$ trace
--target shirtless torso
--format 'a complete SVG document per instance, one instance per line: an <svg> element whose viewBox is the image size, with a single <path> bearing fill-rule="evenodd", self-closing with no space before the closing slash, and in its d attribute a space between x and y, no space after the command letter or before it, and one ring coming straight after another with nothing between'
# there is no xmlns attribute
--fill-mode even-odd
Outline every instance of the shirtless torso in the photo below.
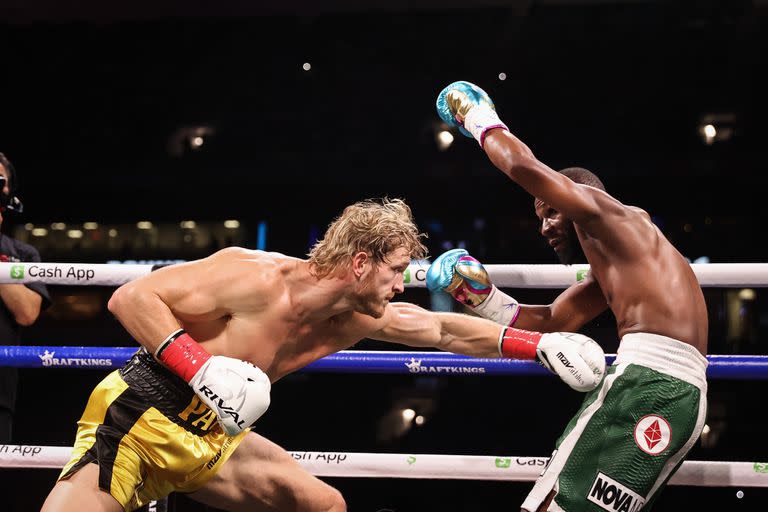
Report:
<svg viewBox="0 0 768 512"><path fill-rule="evenodd" d="M616 509L615 494L604 493L608 479L626 498L622 505L631 509L650 509L666 482L700 435L706 414L706 383L708 320L703 294L691 266L652 222L647 212L624 204L608 194L598 177L584 168L570 168L557 172L538 160L530 149L503 124L486 92L469 82L456 82L443 89L437 100L438 113L447 124L460 125L478 142L494 165L535 198L534 208L541 222L541 232L563 263L574 263L577 243L591 268L588 277L564 290L550 305L521 305L511 320L515 327L543 331L576 330L608 308L614 313L621 342L614 362L600 387L587 396L581 408L568 424L547 467L520 508L525 511ZM495 304L517 303L509 297Z"/></svg>
<svg viewBox="0 0 768 512"><path fill-rule="evenodd" d="M183 330L187 345L199 360L201 346L209 361L233 360L235 374L240 364L272 382L320 358L349 347L366 337L487 357L498 357L497 346L501 327L494 322L466 315L430 312L412 304L389 302L404 290L403 275L415 251L399 245L396 237L393 248L374 258L378 247L341 256L331 272L318 276L313 261L239 248L224 249L204 259L163 268L118 288L108 306L135 340L145 347L150 354L139 352L123 370L108 375L92 394L79 426L74 454L42 507L45 512L95 511L112 512L131 509L167 492L184 491L197 500L225 510L253 512L263 510L342 511L347 507L338 491L305 471L285 450L251 430L227 435L216 424L216 416L187 385L182 372L175 375L152 358L160 346L174 343L168 335ZM126 409L112 425L111 410ZM125 391L136 396L122 402ZM101 441L102 431L113 435ZM156 395L145 390L163 389ZM175 352L186 353L176 345Z"/></svg>
<svg viewBox="0 0 768 512"><path fill-rule="evenodd" d="M580 193L588 196L601 213L574 225L578 240L590 265L590 274L581 286L597 289L616 318L619 337L635 332L645 332L664 335L690 344L706 355L708 328L706 304L699 284L689 264L652 222L648 214L640 209L623 205L607 194L591 187L573 184ZM556 214L547 203L536 201L537 216L543 219Z"/></svg>

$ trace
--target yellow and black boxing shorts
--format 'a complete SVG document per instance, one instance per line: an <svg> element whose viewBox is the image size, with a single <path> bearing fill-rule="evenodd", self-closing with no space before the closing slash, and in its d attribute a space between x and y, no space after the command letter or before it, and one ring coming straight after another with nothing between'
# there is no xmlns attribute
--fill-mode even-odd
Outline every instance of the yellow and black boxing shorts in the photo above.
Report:
<svg viewBox="0 0 768 512"><path fill-rule="evenodd" d="M88 463L97 463L99 467L99 487L110 494L129 512L153 500L161 499L172 492L192 492L201 488L225 462L246 435L247 430L233 437L227 436L218 424L215 414L199 400L187 383L161 365L142 348L120 369L109 374L93 391L80 421L72 456L58 479L66 479Z"/></svg>

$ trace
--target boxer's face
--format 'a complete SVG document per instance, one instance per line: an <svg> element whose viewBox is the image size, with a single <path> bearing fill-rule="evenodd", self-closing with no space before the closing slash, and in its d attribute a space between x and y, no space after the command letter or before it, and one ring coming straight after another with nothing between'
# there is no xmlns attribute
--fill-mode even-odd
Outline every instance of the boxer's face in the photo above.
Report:
<svg viewBox="0 0 768 512"><path fill-rule="evenodd" d="M568 265L575 263L580 251L579 241L572 221L546 203L537 199L534 204L535 212L541 222L540 231L541 235L546 239L548 244L556 253L561 263Z"/></svg>
<svg viewBox="0 0 768 512"><path fill-rule="evenodd" d="M404 291L403 274L410 262L410 256L406 249L398 248L387 255L385 261L375 262L369 258L367 263L368 267L361 279L356 293L357 303L356 311L379 319L383 315L387 305L395 295Z"/></svg>

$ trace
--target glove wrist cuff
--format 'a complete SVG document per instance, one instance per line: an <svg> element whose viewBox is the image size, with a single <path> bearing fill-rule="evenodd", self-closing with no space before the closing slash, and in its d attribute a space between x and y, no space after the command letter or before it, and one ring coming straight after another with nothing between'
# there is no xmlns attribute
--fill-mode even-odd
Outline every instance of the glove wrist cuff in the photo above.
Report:
<svg viewBox="0 0 768 512"><path fill-rule="evenodd" d="M155 352L155 358L175 374L189 383L198 372L203 365L210 359L211 355L187 333L182 328L170 334L160 345Z"/></svg>
<svg viewBox="0 0 768 512"><path fill-rule="evenodd" d="M537 356L537 348L540 340L543 334L539 332L522 330L511 327L506 327L501 330L499 341L499 352L502 357L516 359L535 360Z"/></svg>
<svg viewBox="0 0 768 512"><path fill-rule="evenodd" d="M491 290L484 301L474 307L474 311L482 317L510 327L513 326L520 312L520 307L518 301L499 290L495 285L491 285Z"/></svg>
<svg viewBox="0 0 768 512"><path fill-rule="evenodd" d="M500 120L495 110L487 104L481 103L472 108L467 114L464 120L464 127L479 143L482 148L485 139L486 133L493 128L500 128L509 131L508 127Z"/></svg>

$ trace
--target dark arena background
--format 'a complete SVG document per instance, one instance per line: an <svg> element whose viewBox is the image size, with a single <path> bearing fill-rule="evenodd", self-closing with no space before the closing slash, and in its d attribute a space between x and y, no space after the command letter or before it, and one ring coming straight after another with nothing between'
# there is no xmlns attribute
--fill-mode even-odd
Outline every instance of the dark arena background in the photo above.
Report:
<svg viewBox="0 0 768 512"><path fill-rule="evenodd" d="M557 263L540 235L530 196L493 167L474 141L444 129L435 112L435 95L450 82L467 79L489 92L503 121L550 167L584 166L599 174L614 197L649 211L655 223L692 263L766 262L766 189L768 1L450 0L215 2L3 0L0 4L0 150L15 164L24 213L3 215L2 233L32 243L47 262L118 263L169 263L200 258L231 244L302 256L345 205L367 197L401 197L410 203L433 257L449 248L463 246L485 263ZM582 397L552 377L522 377L296 374L274 384L272 405L255 430L289 450L524 456L546 456ZM433 480L328 478L344 494L351 512L517 510L533 483ZM107 370L21 369L14 444L70 446L87 396ZM708 428L689 456L691 460L768 461L764 408L768 385L765 380L711 380ZM24 345L131 347L134 343L105 307L114 288L51 286L53 305L22 333ZM768 297L762 289L707 288L711 354L768 354ZM669 486L654 510L765 510L768 491L758 488ZM0 469L0 512L37 511L56 479L58 470ZM615 320L605 314L584 329L612 354L617 348ZM506 290L524 303L549 303L559 290ZM447 307L424 289L407 289L402 299L430 307ZM169 511L212 510L181 496L170 497ZM395 420L405 407L422 415L423 423L403 426ZM401 350L405 347L364 340L355 349Z"/></svg>

